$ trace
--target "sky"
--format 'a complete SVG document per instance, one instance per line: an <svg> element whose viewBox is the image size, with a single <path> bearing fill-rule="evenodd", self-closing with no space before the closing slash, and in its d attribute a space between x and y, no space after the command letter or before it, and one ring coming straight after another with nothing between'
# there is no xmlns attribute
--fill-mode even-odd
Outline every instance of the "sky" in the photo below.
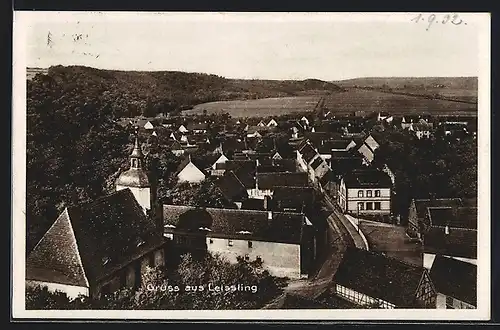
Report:
<svg viewBox="0 0 500 330"><path fill-rule="evenodd" d="M308 79L337 80L362 77L415 76L478 76L478 16L463 13L454 20L462 24L443 23L446 14L436 14L435 19L428 14L423 14L418 22L411 20L419 14L321 14L279 13L275 14L215 13L84 13L27 12L20 18L15 16L13 20L24 27L26 39L26 62L28 67L47 67L53 65L82 65L105 69L154 71L165 70L212 73L229 78L264 79Z"/></svg>

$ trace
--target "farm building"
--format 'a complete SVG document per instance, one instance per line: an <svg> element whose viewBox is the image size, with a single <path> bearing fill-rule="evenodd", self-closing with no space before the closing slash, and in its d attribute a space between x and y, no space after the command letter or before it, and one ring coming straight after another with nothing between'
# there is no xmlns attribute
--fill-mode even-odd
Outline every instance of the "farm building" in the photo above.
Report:
<svg viewBox="0 0 500 330"><path fill-rule="evenodd" d="M141 278L148 265L152 267L164 264L164 242L156 224L144 214L130 189L123 189L93 202L65 208L28 256L26 263L26 285L46 287L51 291L62 291L72 298L82 295L95 298L112 293L122 288L137 288L141 283Z"/></svg>
<svg viewBox="0 0 500 330"><path fill-rule="evenodd" d="M435 260L430 270L430 277L437 293L436 302L436 308L441 309L474 309L477 305L477 266L472 264L451 258L438 255Z"/></svg>
<svg viewBox="0 0 500 330"><path fill-rule="evenodd" d="M291 278L295 279L307 276L314 258L314 238L311 231L313 226L303 214L281 212L246 210L230 209L198 208L186 206L163 205L163 213L166 237L173 240L179 249L205 251L221 254L231 262L237 262L237 258L241 257L250 261L259 260L268 271L274 276Z"/></svg>
<svg viewBox="0 0 500 330"><path fill-rule="evenodd" d="M390 309L397 308L434 308L436 301L436 294L428 272L425 268L407 264L399 260L387 257L380 253L348 247L333 278L336 295L348 301L360 306Z"/></svg>

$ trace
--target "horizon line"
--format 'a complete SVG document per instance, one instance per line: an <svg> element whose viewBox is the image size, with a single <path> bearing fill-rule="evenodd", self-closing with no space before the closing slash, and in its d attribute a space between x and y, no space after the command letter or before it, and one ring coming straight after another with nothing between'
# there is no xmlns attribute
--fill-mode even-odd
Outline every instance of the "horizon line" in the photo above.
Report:
<svg viewBox="0 0 500 330"><path fill-rule="evenodd" d="M438 76L359 76L348 78L327 80L313 77L303 78L263 78L241 77L229 77L220 75L215 73L191 71L173 70L162 69L154 70L123 69L112 69L100 68L86 65L76 64L66 65L59 64L55 65L51 65L47 67L31 66L27 66L26 69L36 69L47 70L53 67L80 67L89 68L97 70L109 71L124 72L175 72L193 74L201 74L212 75L224 78L224 79L239 80L259 80L282 81L294 81L317 80L327 82L336 82L360 79L386 79L391 78L395 79L412 78L422 79L427 78L478 78L478 75L456 75L450 76L446 75Z"/></svg>

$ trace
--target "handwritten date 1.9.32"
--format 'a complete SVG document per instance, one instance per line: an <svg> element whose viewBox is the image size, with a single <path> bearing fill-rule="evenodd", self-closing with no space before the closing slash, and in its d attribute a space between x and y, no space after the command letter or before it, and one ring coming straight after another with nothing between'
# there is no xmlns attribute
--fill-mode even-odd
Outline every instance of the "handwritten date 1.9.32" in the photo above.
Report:
<svg viewBox="0 0 500 330"><path fill-rule="evenodd" d="M410 20L415 23L420 23L420 24L424 23L427 25L426 30L428 31L432 25L442 24L442 25L446 24L459 25L467 25L467 23L457 14L419 14Z"/></svg>

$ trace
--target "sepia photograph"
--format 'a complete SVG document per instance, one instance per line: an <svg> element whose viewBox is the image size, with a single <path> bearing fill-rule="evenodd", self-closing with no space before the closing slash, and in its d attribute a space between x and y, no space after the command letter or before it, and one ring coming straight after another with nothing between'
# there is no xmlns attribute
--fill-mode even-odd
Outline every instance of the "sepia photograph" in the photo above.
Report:
<svg viewBox="0 0 500 330"><path fill-rule="evenodd" d="M12 201L12 317L28 319L106 319L379 320L486 320L490 319L490 16L486 13L388 13L86 12L14 11Z"/></svg>

